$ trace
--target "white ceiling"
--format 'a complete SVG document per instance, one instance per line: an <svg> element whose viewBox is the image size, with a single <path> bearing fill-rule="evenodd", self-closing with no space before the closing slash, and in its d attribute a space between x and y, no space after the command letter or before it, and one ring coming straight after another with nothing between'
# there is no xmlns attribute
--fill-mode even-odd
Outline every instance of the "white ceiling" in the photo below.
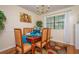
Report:
<svg viewBox="0 0 79 59"><path fill-rule="evenodd" d="M50 12L57 11L58 10L70 7L73 5L50 5L49 13ZM21 7L28 10L33 12L36 13L37 13L36 9L37 11L36 6L38 5L18 5Z"/></svg>

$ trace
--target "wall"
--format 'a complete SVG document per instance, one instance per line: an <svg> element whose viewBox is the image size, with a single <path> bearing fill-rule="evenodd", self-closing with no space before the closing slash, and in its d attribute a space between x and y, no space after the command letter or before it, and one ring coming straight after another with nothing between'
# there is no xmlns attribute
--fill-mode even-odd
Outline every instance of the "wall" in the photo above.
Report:
<svg viewBox="0 0 79 59"><path fill-rule="evenodd" d="M5 15L6 15L7 19L5 23L5 29L3 31L0 35L0 51L1 51L11 48L15 46L15 41L14 32L14 28L21 28L22 29L26 27L29 28L29 27L33 27L34 23L35 25L36 20L39 20L39 16L35 14L34 13L24 9L18 6L14 6L10 5L12 6L8 5L10 6L6 5L7 6L3 5L5 6L0 6L0 10L4 11ZM24 23L20 22L20 16L19 18L20 13L19 15L20 12L25 12L32 16L32 23Z"/></svg>
<svg viewBox="0 0 79 59"><path fill-rule="evenodd" d="M64 26L65 24L64 29L65 30L52 30L52 33L54 33L50 35L53 35L53 39L50 39L57 42L67 43L68 44L74 45L75 38L74 37L74 30L75 28L74 27L76 23L79 19L79 14L78 9L79 11L79 6L73 6L68 8L67 8L56 11L48 13L48 14L41 15L41 16L44 20L43 19L44 23L44 27L46 27L45 21L46 23L45 17L51 15L53 15L61 13L65 13L65 14L70 10L72 12L69 13L68 20L66 17L65 22Z"/></svg>

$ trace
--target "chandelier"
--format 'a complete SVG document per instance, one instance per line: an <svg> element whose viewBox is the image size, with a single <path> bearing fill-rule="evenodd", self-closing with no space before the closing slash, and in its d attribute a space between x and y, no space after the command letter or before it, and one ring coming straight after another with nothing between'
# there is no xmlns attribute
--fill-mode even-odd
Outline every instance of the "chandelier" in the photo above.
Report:
<svg viewBox="0 0 79 59"><path fill-rule="evenodd" d="M36 7L38 16L39 15L44 14L48 12L50 8L50 6L48 5L39 5L37 6Z"/></svg>

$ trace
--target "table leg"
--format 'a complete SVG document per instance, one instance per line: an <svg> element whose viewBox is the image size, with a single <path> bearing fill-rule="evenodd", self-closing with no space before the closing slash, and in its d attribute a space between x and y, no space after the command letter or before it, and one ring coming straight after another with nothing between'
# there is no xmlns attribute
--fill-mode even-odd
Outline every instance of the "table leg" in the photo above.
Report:
<svg viewBox="0 0 79 59"><path fill-rule="evenodd" d="M35 45L33 41L32 43L32 47L31 45L32 49L32 54L35 54Z"/></svg>

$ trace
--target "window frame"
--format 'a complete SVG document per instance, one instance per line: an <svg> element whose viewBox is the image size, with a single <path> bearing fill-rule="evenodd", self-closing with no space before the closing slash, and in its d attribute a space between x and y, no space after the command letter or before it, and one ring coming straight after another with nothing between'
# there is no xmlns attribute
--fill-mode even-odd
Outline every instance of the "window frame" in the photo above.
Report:
<svg viewBox="0 0 79 59"><path fill-rule="evenodd" d="M46 27L48 28L52 28L50 27L49 27L52 23L51 24L50 22L48 27L47 24L47 18L52 17L54 17L54 18L53 22L54 21L53 23L55 24L53 24L52 29L56 29L56 24L55 26L56 22L56 19L55 18L57 16L64 15L64 19L65 19L65 13L58 13L60 14L55 14L46 16ZM57 29L64 29L64 24L62 24L62 28L59 28ZM64 20L61 22L62 21L58 21L58 23L62 23L64 23ZM58 28L59 26L59 24L58 24Z"/></svg>

